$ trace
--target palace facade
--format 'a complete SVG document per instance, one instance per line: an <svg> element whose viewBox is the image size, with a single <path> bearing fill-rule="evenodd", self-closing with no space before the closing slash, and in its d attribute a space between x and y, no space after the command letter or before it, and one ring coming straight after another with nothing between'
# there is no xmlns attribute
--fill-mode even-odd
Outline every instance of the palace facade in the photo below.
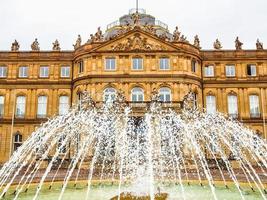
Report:
<svg viewBox="0 0 267 200"><path fill-rule="evenodd" d="M198 36L196 36L192 45L185 36L181 34L177 26L173 33L169 32L167 25L157 20L153 16L146 14L144 10L134 10L108 26L104 34L99 28L96 33L91 35L88 41L82 42L80 35L74 45L74 50L68 51L61 51L59 42L57 40L53 43L51 51L44 51L40 50L37 38L33 43L30 51L20 51L17 40L12 44L11 51L0 51L0 163L7 161L13 151L17 149L38 126L54 115L63 114L74 104L79 100L82 91L88 91L96 101L103 101L118 90L123 91L128 102L139 102L150 101L151 94L155 89L159 92L161 100L169 103L181 101L189 91L193 91L199 108L205 108L207 112L212 114L217 110L237 119L253 129L263 138L267 138L266 122L267 108L267 51L263 49L263 44L257 41L255 50L243 50L241 41L236 37L235 50L224 50L218 39L214 42L214 50L202 50Z"/></svg>

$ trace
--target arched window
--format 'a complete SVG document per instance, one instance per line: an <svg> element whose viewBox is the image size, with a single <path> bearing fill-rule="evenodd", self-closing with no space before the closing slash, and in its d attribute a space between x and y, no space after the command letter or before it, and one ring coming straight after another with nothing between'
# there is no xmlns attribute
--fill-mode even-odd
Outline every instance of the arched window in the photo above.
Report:
<svg viewBox="0 0 267 200"><path fill-rule="evenodd" d="M19 118L24 118L25 114L26 104L26 97L24 96L18 96L16 100L16 117Z"/></svg>
<svg viewBox="0 0 267 200"><path fill-rule="evenodd" d="M106 88L104 91L103 99L105 102L108 101L114 101L116 97L116 90L113 88Z"/></svg>
<svg viewBox="0 0 267 200"><path fill-rule="evenodd" d="M162 87L164 88L160 88L159 91L160 101L165 102L170 102L171 100L171 90L167 87Z"/></svg>
<svg viewBox="0 0 267 200"><path fill-rule="evenodd" d="M14 137L14 148L13 148L15 152L22 144L22 134L21 136L20 132L17 132Z"/></svg>
<svg viewBox="0 0 267 200"><path fill-rule="evenodd" d="M59 115L63 115L67 113L69 109L69 97L67 96L60 96L59 99Z"/></svg>
<svg viewBox="0 0 267 200"><path fill-rule="evenodd" d="M42 118L46 117L47 113L47 96L39 96L38 99L38 103L37 114L37 118Z"/></svg>
<svg viewBox="0 0 267 200"><path fill-rule="evenodd" d="M144 92L142 88L136 87L137 88L133 88L131 94L131 100L134 102L140 102L144 101Z"/></svg>

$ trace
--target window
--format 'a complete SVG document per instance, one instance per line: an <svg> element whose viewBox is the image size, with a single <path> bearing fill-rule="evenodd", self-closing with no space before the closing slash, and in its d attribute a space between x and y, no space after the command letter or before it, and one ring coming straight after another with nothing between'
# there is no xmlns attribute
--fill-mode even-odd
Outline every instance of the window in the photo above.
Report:
<svg viewBox="0 0 267 200"><path fill-rule="evenodd" d="M215 96L209 95L207 96L206 97L206 110L207 114L215 114L216 112L216 101Z"/></svg>
<svg viewBox="0 0 267 200"><path fill-rule="evenodd" d="M237 96L235 95L228 95L228 112L229 116L234 117L232 118L237 118L238 116L238 107Z"/></svg>
<svg viewBox="0 0 267 200"><path fill-rule="evenodd" d="M132 69L135 70L142 70L143 68L143 59L141 58L133 58L132 61Z"/></svg>
<svg viewBox="0 0 267 200"><path fill-rule="evenodd" d="M63 115L67 113L69 109L69 97L67 96L60 96L59 99L59 115Z"/></svg>
<svg viewBox="0 0 267 200"><path fill-rule="evenodd" d="M78 64L78 73L83 73L84 71L84 66L83 61L79 61Z"/></svg>
<svg viewBox="0 0 267 200"><path fill-rule="evenodd" d="M37 114L37 118L42 118L46 117L47 113L47 96L39 96L38 99L38 103Z"/></svg>
<svg viewBox="0 0 267 200"><path fill-rule="evenodd" d="M115 58L106 58L105 63L105 69L108 70L116 70L116 62Z"/></svg>
<svg viewBox="0 0 267 200"><path fill-rule="evenodd" d="M194 109L198 107L198 96L196 92L194 92L192 93L193 99L193 107Z"/></svg>
<svg viewBox="0 0 267 200"><path fill-rule="evenodd" d="M256 76L257 75L256 72L256 65L252 64L248 64L247 67L247 75L250 76Z"/></svg>
<svg viewBox="0 0 267 200"><path fill-rule="evenodd" d="M18 96L16 102L16 117L19 118L23 118L25 116L26 102L26 97L24 96Z"/></svg>
<svg viewBox="0 0 267 200"><path fill-rule="evenodd" d="M169 88L165 87L161 88L160 87L159 93L160 101L165 102L170 102L171 100L171 90Z"/></svg>
<svg viewBox="0 0 267 200"><path fill-rule="evenodd" d="M144 93L143 89L139 88L133 88L132 91L131 100L134 102L140 102L144 101Z"/></svg>
<svg viewBox="0 0 267 200"><path fill-rule="evenodd" d="M229 77L234 77L235 75L235 65L226 65L226 76Z"/></svg>
<svg viewBox="0 0 267 200"><path fill-rule="evenodd" d="M3 117L4 113L4 96L0 96L0 118Z"/></svg>
<svg viewBox="0 0 267 200"><path fill-rule="evenodd" d="M70 66L62 66L61 69L61 77L65 78L70 77Z"/></svg>
<svg viewBox="0 0 267 200"><path fill-rule="evenodd" d="M40 76L41 78L45 78L49 77L49 67L47 66L40 66Z"/></svg>
<svg viewBox="0 0 267 200"><path fill-rule="evenodd" d="M20 67L19 68L19 78L27 78L28 76L28 67L26 66L22 66Z"/></svg>
<svg viewBox="0 0 267 200"><path fill-rule="evenodd" d="M254 118L259 117L260 117L260 113L259 102L259 97L256 95L250 95L249 98L250 112L250 116Z"/></svg>
<svg viewBox="0 0 267 200"><path fill-rule="evenodd" d="M205 65L204 71L205 69L204 74L207 78L208 77L214 77L214 66L212 65L207 65L206 67Z"/></svg>
<svg viewBox="0 0 267 200"><path fill-rule="evenodd" d="M83 94L82 92L78 92L77 95L77 103L79 107L80 110L82 104Z"/></svg>
<svg viewBox="0 0 267 200"><path fill-rule="evenodd" d="M0 66L0 78L3 78L7 76L7 67L3 66Z"/></svg>
<svg viewBox="0 0 267 200"><path fill-rule="evenodd" d="M191 63L191 70L194 74L197 70L197 62L194 60L192 60Z"/></svg>
<svg viewBox="0 0 267 200"><path fill-rule="evenodd" d="M21 136L20 132L17 132L14 137L14 148L13 148L15 152L22 144L22 134Z"/></svg>
<svg viewBox="0 0 267 200"><path fill-rule="evenodd" d="M160 58L160 70L169 70L170 68L170 62L169 58Z"/></svg>
<svg viewBox="0 0 267 200"><path fill-rule="evenodd" d="M116 97L116 90L113 88L106 88L104 91L104 96L103 97L104 101L114 101Z"/></svg>

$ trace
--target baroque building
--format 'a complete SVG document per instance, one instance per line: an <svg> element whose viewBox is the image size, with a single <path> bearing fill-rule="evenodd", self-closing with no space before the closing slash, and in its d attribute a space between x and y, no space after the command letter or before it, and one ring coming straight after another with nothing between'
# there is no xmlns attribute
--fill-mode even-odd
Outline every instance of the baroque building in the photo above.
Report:
<svg viewBox="0 0 267 200"><path fill-rule="evenodd" d="M141 10L132 10L117 21L108 25L104 34L99 27L95 34L91 34L89 40L83 43L80 35L74 45L74 50L62 51L58 40L53 43L51 51L41 51L37 38L31 45L31 51L21 51L18 41L12 42L11 51L0 51L0 163L5 162L10 156L27 138L33 131L50 117L67 112L70 106L78 102L82 91L88 91L96 101L104 101L118 91L123 91L127 101L138 107L142 107L142 102L151 101L151 95L155 90L159 93L161 100L166 102L171 107L179 106L176 102L180 102L189 91L193 91L197 106L210 114L219 111L239 120L254 130L263 138L267 138L266 122L267 106L267 51L263 49L263 44L257 41L255 50L242 50L243 43L237 37L235 42L236 50L224 50L218 38L214 43L214 50L201 50L199 37L196 35L192 44L182 35L177 26L173 34L168 30L168 26Z"/></svg>

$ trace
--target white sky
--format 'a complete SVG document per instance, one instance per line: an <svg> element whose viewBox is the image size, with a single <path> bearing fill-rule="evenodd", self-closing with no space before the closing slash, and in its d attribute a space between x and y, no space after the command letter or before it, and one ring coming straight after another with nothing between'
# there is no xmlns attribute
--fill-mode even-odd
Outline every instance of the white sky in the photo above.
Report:
<svg viewBox="0 0 267 200"><path fill-rule="evenodd" d="M78 34L82 35L83 43L89 38L90 33L95 33L98 26L105 30L106 25L116 20L121 16L128 13L129 9L135 7L135 0L32 0L0 0L0 50L9 50L12 42L17 39L20 44L22 50L29 50L32 42L37 36L42 50L52 49L52 43L58 38L62 49L73 50L72 45L76 39ZM177 24L181 30L191 42L195 34L199 35L203 49L212 49L212 44L217 37L221 40L222 44L225 49L233 49L236 36L239 35L241 40L244 44L243 49L255 49L255 43L258 38L267 45L267 0L167 0L140 0L140 7L146 9L147 13L152 15L169 25L169 29L172 33Z"/></svg>

